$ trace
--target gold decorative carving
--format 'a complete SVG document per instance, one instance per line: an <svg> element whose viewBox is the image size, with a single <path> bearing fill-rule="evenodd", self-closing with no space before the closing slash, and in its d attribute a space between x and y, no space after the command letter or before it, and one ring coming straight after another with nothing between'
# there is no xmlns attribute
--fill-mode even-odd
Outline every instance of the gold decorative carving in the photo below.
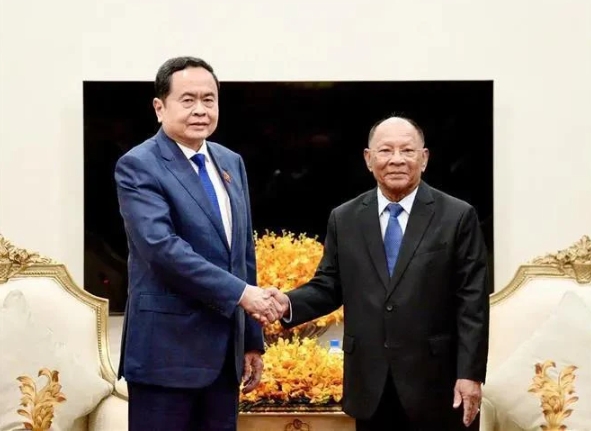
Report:
<svg viewBox="0 0 591 431"><path fill-rule="evenodd" d="M34 264L48 264L53 263L51 259L40 255L36 252L32 252L25 249L18 248L0 234L0 284L5 282L12 277L21 272L26 268Z"/></svg>
<svg viewBox="0 0 591 431"><path fill-rule="evenodd" d="M297 412L284 410L286 411L248 412L239 412L238 429L248 431L274 430L307 431L325 430L330 431L355 431L355 419L341 411L336 412Z"/></svg>
<svg viewBox="0 0 591 431"><path fill-rule="evenodd" d="M548 359L542 363L535 363L535 375L532 383L528 391L535 394L540 398L541 406L547 425L541 425L541 429L545 431L559 431L569 429L563 423L573 412L572 404L576 403L579 398L575 395L574 382L576 378L574 371L578 368L573 365L563 368L555 381L546 371L551 368L556 368L556 363Z"/></svg>
<svg viewBox="0 0 591 431"><path fill-rule="evenodd" d="M296 418L290 423L285 426L285 431L294 431L298 430L305 431L311 431L311 429L309 425L301 420Z"/></svg>
<svg viewBox="0 0 591 431"><path fill-rule="evenodd" d="M551 253L535 258L532 263L538 265L551 265L556 266L565 274L575 279L580 284L591 283L591 239L585 234L581 239L569 247L555 253Z"/></svg>
<svg viewBox="0 0 591 431"><path fill-rule="evenodd" d="M115 387L114 395L127 401L127 395L120 387L117 375L110 358L108 335L108 315L109 303L107 299L96 296L85 290L76 284L65 265L58 263L51 259L26 250L19 249L13 245L0 234L0 286L11 278L50 278L60 285L66 292L93 310L96 317L96 328L98 339L98 353L100 364L100 371L102 376ZM17 266L8 269L9 264Z"/></svg>
<svg viewBox="0 0 591 431"><path fill-rule="evenodd" d="M566 249L534 258L530 263L522 264L517 270L509 284L502 289L493 293L490 298L492 306L500 303L510 297L530 280L538 278L572 279L582 285L591 283L591 238L585 234L581 239Z"/></svg>
<svg viewBox="0 0 591 431"><path fill-rule="evenodd" d="M22 394L20 406L25 407L18 409L17 413L27 419L23 424L25 429L35 431L46 431L50 430L55 413L55 408L58 403L62 403L67 400L65 396L61 391L62 387L59 381L59 372L56 370L50 370L46 368L42 368L38 373L38 377L44 376L47 380L46 385L38 390L35 380L28 376L20 376L16 379L21 383L19 387Z"/></svg>

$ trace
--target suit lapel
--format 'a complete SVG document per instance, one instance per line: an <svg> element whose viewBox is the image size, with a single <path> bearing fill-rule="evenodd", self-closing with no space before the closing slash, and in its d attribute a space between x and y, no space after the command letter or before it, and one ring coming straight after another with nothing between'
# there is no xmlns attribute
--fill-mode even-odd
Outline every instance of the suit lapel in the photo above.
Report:
<svg viewBox="0 0 591 431"><path fill-rule="evenodd" d="M211 221L226 247L229 249L228 243L222 222L214 213L211 204L199 177L188 160L174 141L173 141L160 129L157 135L157 141L159 146L167 168L177 179L188 192L200 207L205 214Z"/></svg>
<svg viewBox="0 0 591 431"><path fill-rule="evenodd" d="M362 203L359 216L361 228L370 257L373 264L385 289L388 288L389 278L383 240L379 220L377 200L377 190L375 189L368 193Z"/></svg>
<svg viewBox="0 0 591 431"><path fill-rule="evenodd" d="M393 293L401 279L416 249L420 243L433 216L434 211L433 200L429 186L421 181L411 211L405 232L402 241L398 257L393 274L388 286L389 296Z"/></svg>
<svg viewBox="0 0 591 431"><path fill-rule="evenodd" d="M237 188L232 186L233 179L230 174L230 170L226 163L225 159L214 145L209 145L208 148L213 161L224 186L228 194L231 208L232 224L232 245L231 249L234 249L235 242L239 236L238 228L240 227L237 203L240 198Z"/></svg>

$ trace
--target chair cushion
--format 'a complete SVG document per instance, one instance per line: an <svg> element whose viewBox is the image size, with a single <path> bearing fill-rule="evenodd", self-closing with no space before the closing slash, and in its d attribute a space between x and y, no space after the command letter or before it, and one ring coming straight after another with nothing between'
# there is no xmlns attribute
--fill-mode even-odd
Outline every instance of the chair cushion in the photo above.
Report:
<svg viewBox="0 0 591 431"><path fill-rule="evenodd" d="M569 291L562 298L556 311L524 342L503 362L490 373L483 389L484 395L496 408L498 425L502 430L517 429L529 430L538 429L543 425L548 425L552 416L556 421L556 429L563 425L569 430L588 430L591 423L591 326L591 311L576 293Z"/></svg>
<svg viewBox="0 0 591 431"><path fill-rule="evenodd" d="M97 407L89 416L89 420L88 431L128 431L128 402L114 395L110 395L102 401Z"/></svg>
<svg viewBox="0 0 591 431"><path fill-rule="evenodd" d="M12 290L6 297L0 310L0 345L3 351L0 360L0 431L25 428L24 422L34 423L30 416L34 408L37 421L52 422L52 431L69 431L98 405L100 401L112 392L112 385L97 373L95 365L85 366L80 360L72 347L55 339L52 332L47 328L37 323L29 308L23 293L19 290ZM31 400L37 396L38 400L34 407Z"/></svg>

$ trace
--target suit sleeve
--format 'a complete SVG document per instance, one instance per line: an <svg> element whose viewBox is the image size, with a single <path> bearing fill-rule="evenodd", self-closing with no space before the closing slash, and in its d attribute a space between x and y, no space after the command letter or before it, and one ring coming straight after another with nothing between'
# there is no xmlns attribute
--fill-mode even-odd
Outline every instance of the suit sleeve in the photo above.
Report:
<svg viewBox="0 0 591 431"><path fill-rule="evenodd" d="M456 269L456 302L458 343L457 362L457 370L458 378L468 379L484 383L486 375L489 335L489 298L487 256L486 248L482 235L475 209L471 207L462 215L456 237L457 244L455 253Z"/></svg>
<svg viewBox="0 0 591 431"><path fill-rule="evenodd" d="M176 234L171 217L169 205L157 178L146 169L144 161L130 155L121 157L116 166L115 175L120 210L129 239L142 258L155 270L170 280L170 289L186 297L200 302L229 318L234 311L245 287L244 281L211 263L194 251L190 245Z"/></svg>
<svg viewBox="0 0 591 431"><path fill-rule="evenodd" d="M307 283L287 293L291 303L292 313L290 322L280 321L284 327L290 328L328 314L339 308L342 304L342 295L338 262L336 222L336 214L332 211L328 223L323 255L313 278Z"/></svg>
<svg viewBox="0 0 591 431"><path fill-rule="evenodd" d="M240 171L242 180L244 197L247 211L247 221L246 232L247 236L246 243L246 251L247 283L254 286L257 285L256 257L254 239L254 234L252 224L250 201L248 182L245 167L242 158L240 158ZM261 325L246 312L245 321L245 352L256 351L264 352L264 348L263 333Z"/></svg>

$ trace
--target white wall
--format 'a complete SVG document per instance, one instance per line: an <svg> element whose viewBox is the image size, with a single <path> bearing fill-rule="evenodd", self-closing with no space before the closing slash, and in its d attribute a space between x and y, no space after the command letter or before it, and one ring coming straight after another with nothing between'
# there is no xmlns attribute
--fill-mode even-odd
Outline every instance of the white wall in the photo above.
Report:
<svg viewBox="0 0 591 431"><path fill-rule="evenodd" d="M590 231L591 200L591 2L587 0L550 0L539 2L511 0L480 1L324 0L187 1L113 0L79 2L75 0L31 1L0 0L0 232L20 245L38 250L66 263L79 283L83 278L83 203L82 80L152 80L159 65L170 56L191 54L211 61L222 80L357 80L494 79L495 83L494 173L496 289L508 282L518 265L539 254L567 246Z"/></svg>

